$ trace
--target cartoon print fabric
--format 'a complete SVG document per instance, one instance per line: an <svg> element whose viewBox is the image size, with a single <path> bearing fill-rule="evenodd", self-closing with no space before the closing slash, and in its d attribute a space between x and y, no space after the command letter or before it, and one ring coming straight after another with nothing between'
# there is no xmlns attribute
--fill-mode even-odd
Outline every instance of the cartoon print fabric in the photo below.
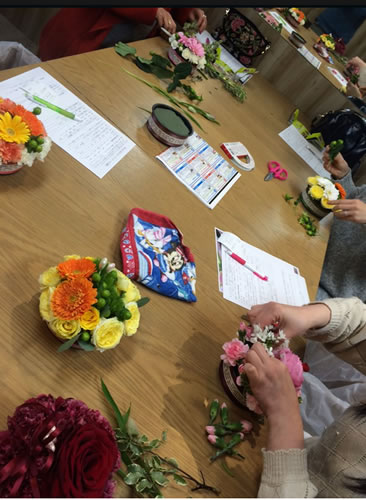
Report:
<svg viewBox="0 0 366 500"><path fill-rule="evenodd" d="M120 243L123 271L129 278L134 279L161 294L178 299L194 303L197 299L195 294L196 270L193 256L188 247L182 244L183 236L173 223L166 216L136 208L130 211L126 228L122 231Z"/></svg>

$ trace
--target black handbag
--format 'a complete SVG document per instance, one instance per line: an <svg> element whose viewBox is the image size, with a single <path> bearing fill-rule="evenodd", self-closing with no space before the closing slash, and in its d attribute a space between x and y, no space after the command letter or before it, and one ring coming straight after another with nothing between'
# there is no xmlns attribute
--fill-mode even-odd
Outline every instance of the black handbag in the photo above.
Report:
<svg viewBox="0 0 366 500"><path fill-rule="evenodd" d="M231 54L245 66L249 67L252 66L254 58L262 54L270 48L270 43L260 32L254 23L234 8L230 8L223 18L222 26L216 28L212 34L213 38L222 42L222 46L226 48Z"/></svg>
<svg viewBox="0 0 366 500"><path fill-rule="evenodd" d="M310 133L321 132L325 143L327 145L334 140L342 139L344 142L344 146L341 152L344 158L352 170L357 169L361 159L366 153L366 119L356 112L352 110L339 110L335 111L330 111L325 114L315 117L311 124Z"/></svg>

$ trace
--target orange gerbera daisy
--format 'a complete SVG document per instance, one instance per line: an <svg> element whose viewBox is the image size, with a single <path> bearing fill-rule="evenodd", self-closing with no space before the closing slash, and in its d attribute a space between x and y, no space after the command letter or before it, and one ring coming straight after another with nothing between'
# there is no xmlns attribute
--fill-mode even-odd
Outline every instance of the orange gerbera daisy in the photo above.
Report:
<svg viewBox="0 0 366 500"><path fill-rule="evenodd" d="M79 319L85 312L89 310L94 303L97 302L97 289L93 287L92 282L85 278L75 278L75 279L64 281L58 285L52 295L51 304L52 311L57 319L68 320L72 320Z"/></svg>
<svg viewBox="0 0 366 500"><path fill-rule="evenodd" d="M12 113L13 115L17 115L21 117L27 124L31 132L31 135L36 136L45 136L47 135L44 127L41 121L31 112L27 110L21 105L16 105Z"/></svg>
<svg viewBox="0 0 366 500"><path fill-rule="evenodd" d="M57 269L61 276L68 279L74 279L80 277L89 278L96 270L95 264L91 260L84 258L80 259L70 259L60 263L57 267Z"/></svg>
<svg viewBox="0 0 366 500"><path fill-rule="evenodd" d="M335 183L335 186L338 190L340 194L341 199L345 199L346 197L346 192L342 185L338 183Z"/></svg>

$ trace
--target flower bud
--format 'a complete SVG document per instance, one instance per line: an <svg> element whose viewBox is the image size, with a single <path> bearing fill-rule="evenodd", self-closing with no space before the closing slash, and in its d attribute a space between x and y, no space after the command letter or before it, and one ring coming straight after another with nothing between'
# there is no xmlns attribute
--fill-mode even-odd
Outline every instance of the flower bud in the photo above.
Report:
<svg viewBox="0 0 366 500"><path fill-rule="evenodd" d="M108 259L105 257L101 259L99 265L99 269L102 270L108 263Z"/></svg>
<svg viewBox="0 0 366 500"><path fill-rule="evenodd" d="M205 429L208 434L215 434L215 427L213 426L206 426Z"/></svg>
<svg viewBox="0 0 366 500"><path fill-rule="evenodd" d="M253 427L252 423L249 421L245 420L241 420L241 423L243 432L247 432L247 433L251 431Z"/></svg>
<svg viewBox="0 0 366 500"><path fill-rule="evenodd" d="M113 270L113 268L114 270L116 266L115 263L110 263L107 267L107 272L109 272Z"/></svg>
<svg viewBox="0 0 366 500"><path fill-rule="evenodd" d="M225 402L221 404L220 411L221 420L224 425L228 423L228 412L226 403Z"/></svg>
<svg viewBox="0 0 366 500"><path fill-rule="evenodd" d="M213 445L218 448L223 449L226 447L226 443L224 439L211 434L207 436L209 442Z"/></svg>
<svg viewBox="0 0 366 500"><path fill-rule="evenodd" d="M209 424L211 425L213 423L217 416L219 408L219 403L217 399L216 399L214 400L213 400L210 406L209 414L210 416L210 420Z"/></svg>

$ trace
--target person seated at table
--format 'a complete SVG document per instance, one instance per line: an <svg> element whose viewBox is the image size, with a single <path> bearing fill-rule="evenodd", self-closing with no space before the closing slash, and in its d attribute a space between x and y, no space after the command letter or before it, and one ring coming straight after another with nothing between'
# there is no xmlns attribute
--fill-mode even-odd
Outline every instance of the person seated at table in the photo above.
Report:
<svg viewBox="0 0 366 500"><path fill-rule="evenodd" d="M256 343L246 355L245 371L249 379L252 391L268 420L268 434L266 448L262 450L264 463L258 497L354 497L366 495L366 404L353 405L346 409L342 415L326 428L319 438L304 439L303 427L297 395L287 367L280 361L269 356L261 344ZM278 321L288 338L303 335L323 344L325 348L366 375L366 306L359 298L353 297L346 299L331 299L299 307L283 305L273 302L252 307L248 314L250 322L263 327Z"/></svg>
<svg viewBox="0 0 366 500"><path fill-rule="evenodd" d="M356 187L352 179L351 170L340 152L331 163L327 146L323 155L323 166L344 188L346 192L346 199L329 202L333 207L335 218L332 225L317 294L317 300L332 297L347 297L356 296L366 303L366 267L365 263L366 247L366 183ZM365 170L366 166L366 154L361 161L360 171Z"/></svg>
<svg viewBox="0 0 366 500"><path fill-rule="evenodd" d="M152 8L61 8L59 12L49 20L41 33L39 51L39 56L43 61L82 53L113 46L119 41L126 43L158 35L161 27L172 33L176 33L176 22L182 25L187 21L196 21L200 33L206 28L207 22L206 16L203 10L195 7L187 8Z"/></svg>
<svg viewBox="0 0 366 500"><path fill-rule="evenodd" d="M358 80L356 84L352 83L353 82L348 82L346 92L347 95L359 98L360 99L366 100L366 63L361 58L357 57L352 57L348 62L346 68L352 67L357 68L359 72L358 75Z"/></svg>

